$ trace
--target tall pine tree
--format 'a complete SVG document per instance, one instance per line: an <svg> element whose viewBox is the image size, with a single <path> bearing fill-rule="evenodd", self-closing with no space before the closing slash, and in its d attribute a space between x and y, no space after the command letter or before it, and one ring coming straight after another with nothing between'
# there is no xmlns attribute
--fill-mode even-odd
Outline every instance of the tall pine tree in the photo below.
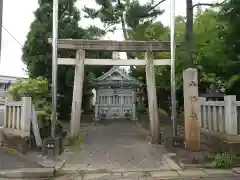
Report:
<svg viewBox="0 0 240 180"><path fill-rule="evenodd" d="M86 16L84 17L95 19L95 18L99 18L104 25L106 29L112 31L116 30L116 25L120 25L121 28L125 39L128 39L128 34L127 32L128 28L134 29L135 28L140 24L146 21L150 21L154 20L157 16L163 13L163 11L157 8L158 6L161 2L161 0L158 2L153 1L155 0L150 0L150 1L142 5L140 4L139 0L95 0L95 1L99 8L88 8L86 5L83 10L86 14Z"/></svg>

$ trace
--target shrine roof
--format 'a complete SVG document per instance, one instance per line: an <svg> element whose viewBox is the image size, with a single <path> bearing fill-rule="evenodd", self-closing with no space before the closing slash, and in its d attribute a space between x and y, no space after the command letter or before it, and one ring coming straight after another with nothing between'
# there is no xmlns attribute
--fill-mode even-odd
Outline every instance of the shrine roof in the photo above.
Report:
<svg viewBox="0 0 240 180"><path fill-rule="evenodd" d="M125 81L134 81L138 84L139 84L138 80L135 78L131 76L125 71L118 66L113 66L112 68L101 76L95 79L95 81L102 81L107 80L108 77L114 77L112 76L116 73L125 78Z"/></svg>

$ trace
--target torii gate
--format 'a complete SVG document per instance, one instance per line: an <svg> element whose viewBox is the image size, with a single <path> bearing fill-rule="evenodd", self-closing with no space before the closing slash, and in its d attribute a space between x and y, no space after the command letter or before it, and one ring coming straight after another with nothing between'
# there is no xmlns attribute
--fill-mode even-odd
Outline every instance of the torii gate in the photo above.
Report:
<svg viewBox="0 0 240 180"><path fill-rule="evenodd" d="M73 137L79 136L80 130L81 112L82 106L83 85L84 75L84 65L97 65L128 66L138 66L142 65L146 66L146 75L147 85L148 99L149 113L150 125L152 136L152 144L159 144L161 139L160 134L160 125L158 113L156 90L155 75L154 66L163 65L170 65L170 59L157 59L153 60L152 55L153 52L170 52L170 42L156 41L120 41L98 40L67 39L59 39L58 42L58 48L63 49L67 49L76 50L76 58L58 58L58 65L75 65L75 72L73 93L72 106L71 118L70 127L70 135ZM130 59L124 60L114 59L87 59L85 56L85 50L103 51L122 52L145 52L145 59ZM49 43L53 43L51 39L49 39Z"/></svg>

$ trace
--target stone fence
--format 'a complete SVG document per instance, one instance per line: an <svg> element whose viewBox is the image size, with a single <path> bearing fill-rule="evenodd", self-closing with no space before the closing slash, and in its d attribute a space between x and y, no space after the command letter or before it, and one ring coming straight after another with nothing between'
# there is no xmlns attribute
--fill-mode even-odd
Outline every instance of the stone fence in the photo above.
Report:
<svg viewBox="0 0 240 180"><path fill-rule="evenodd" d="M236 101L236 95L229 95L224 97L224 101L206 101L207 98L199 97L200 109L200 115L201 137L201 141L205 142L206 144L219 151L235 151L234 149L240 148L240 101Z"/></svg>
<svg viewBox="0 0 240 180"><path fill-rule="evenodd" d="M31 132L33 133L34 139L37 146L40 147L42 146L42 140L40 134L39 127L37 119L37 113L34 105L32 101L31 97L24 97L19 101L11 101L7 100L5 101L4 114L4 126L0 129L4 132L5 140L6 144L13 146L23 143L25 144L31 137ZM26 145L21 145L24 146Z"/></svg>

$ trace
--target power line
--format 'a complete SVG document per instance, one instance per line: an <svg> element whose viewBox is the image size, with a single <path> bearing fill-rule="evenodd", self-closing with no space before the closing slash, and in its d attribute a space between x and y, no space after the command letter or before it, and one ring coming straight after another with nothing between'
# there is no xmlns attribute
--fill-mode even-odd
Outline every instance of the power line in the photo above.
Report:
<svg viewBox="0 0 240 180"><path fill-rule="evenodd" d="M22 47L24 46L10 33L3 25L2 23L2 27L15 41ZM24 70L26 74L27 74L29 73L25 71L25 69L22 70Z"/></svg>
<svg viewBox="0 0 240 180"><path fill-rule="evenodd" d="M2 24L2 28L15 40L22 48L24 46L10 33Z"/></svg>
<svg viewBox="0 0 240 180"><path fill-rule="evenodd" d="M10 33L2 24L2 28L15 40L22 48L24 46L16 39L18 38L13 37L15 36L11 34L13 33ZM106 37L110 40L111 39L110 36L108 36Z"/></svg>

